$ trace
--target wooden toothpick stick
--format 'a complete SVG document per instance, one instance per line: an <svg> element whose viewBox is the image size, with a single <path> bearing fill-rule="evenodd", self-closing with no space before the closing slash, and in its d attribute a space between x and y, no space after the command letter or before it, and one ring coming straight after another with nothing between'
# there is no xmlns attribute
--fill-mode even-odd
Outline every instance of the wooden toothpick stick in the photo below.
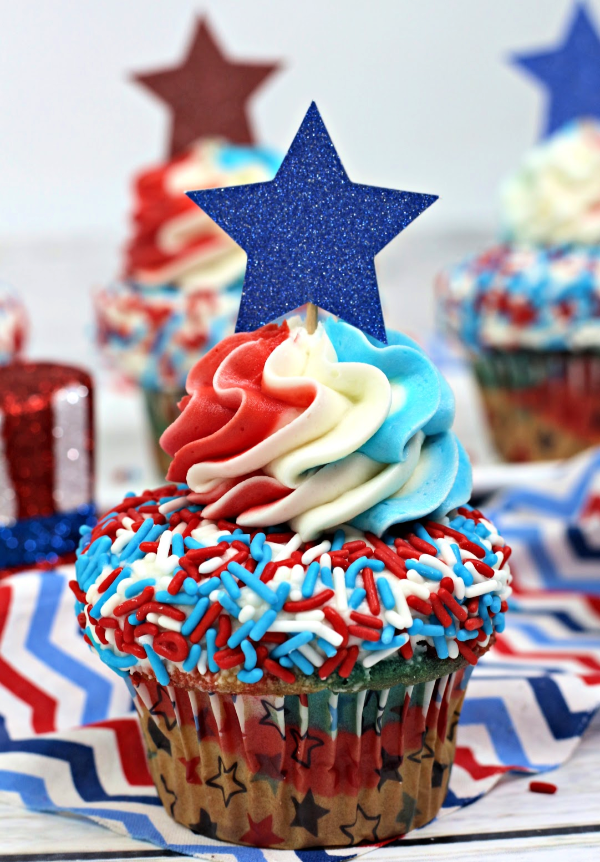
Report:
<svg viewBox="0 0 600 862"><path fill-rule="evenodd" d="M318 306L317 306L311 302L307 303L306 318L306 328L309 335L315 333L318 323Z"/></svg>

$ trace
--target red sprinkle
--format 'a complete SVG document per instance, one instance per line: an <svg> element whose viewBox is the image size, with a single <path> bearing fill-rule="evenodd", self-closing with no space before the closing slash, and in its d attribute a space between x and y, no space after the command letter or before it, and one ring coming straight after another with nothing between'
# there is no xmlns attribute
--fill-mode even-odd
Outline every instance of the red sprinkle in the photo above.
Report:
<svg viewBox="0 0 600 862"><path fill-rule="evenodd" d="M217 521L217 527L219 531L227 531L233 533L238 527L237 525L224 519L222 519Z"/></svg>
<svg viewBox="0 0 600 862"><path fill-rule="evenodd" d="M458 603L454 597L443 587L439 587L438 594L439 598L454 615L462 622L463 622L467 619L468 615L466 608Z"/></svg>
<svg viewBox="0 0 600 862"><path fill-rule="evenodd" d="M223 649L215 652L214 659L217 665L222 669L230 669L244 663L245 657L240 647L235 649Z"/></svg>
<svg viewBox="0 0 600 862"><path fill-rule="evenodd" d="M122 646L121 651L136 656L137 658L144 659L147 657L144 648L140 644L136 643L123 643Z"/></svg>
<svg viewBox="0 0 600 862"><path fill-rule="evenodd" d="M244 545L244 549L239 551L235 556L211 573L211 577L219 577L228 567L232 561L241 565L244 564L250 555L250 551L248 547Z"/></svg>
<svg viewBox="0 0 600 862"><path fill-rule="evenodd" d="M163 631L154 637L153 644L153 648L157 654L171 661L176 662L183 661L188 657L189 649L186 639L179 632Z"/></svg>
<svg viewBox="0 0 600 862"><path fill-rule="evenodd" d="M167 616L182 623L186 618L185 614L180 610L169 605L152 601L140 606L136 612L136 618L141 622L145 619L148 613L155 613Z"/></svg>
<svg viewBox="0 0 600 862"><path fill-rule="evenodd" d="M350 615L352 620L361 625L367 626L372 628L379 629L383 629L383 622L380 618L360 613L356 611L352 611Z"/></svg>
<svg viewBox="0 0 600 862"><path fill-rule="evenodd" d="M333 607L329 606L324 608L323 612L326 618L330 623L336 632L342 636L343 640L340 647L344 647L347 645L349 633L348 634L348 629L344 620L338 612Z"/></svg>
<svg viewBox="0 0 600 862"><path fill-rule="evenodd" d="M355 645L349 648L346 656L342 662L338 672L339 676L343 678L348 678L352 671L357 660L359 651L359 647Z"/></svg>
<svg viewBox="0 0 600 862"><path fill-rule="evenodd" d="M125 618L124 623L123 633L124 637L124 641L126 644L130 644L134 642L135 627L131 624L127 618Z"/></svg>
<svg viewBox="0 0 600 862"><path fill-rule="evenodd" d="M293 537L295 533L289 532L285 533L271 533L267 535L267 539L269 543L283 544L287 544Z"/></svg>
<svg viewBox="0 0 600 862"><path fill-rule="evenodd" d="M471 649L465 642L457 640L458 649L461 655L472 665L476 665L478 659L474 652Z"/></svg>
<svg viewBox="0 0 600 862"><path fill-rule="evenodd" d="M122 652L124 644L124 639L123 634L120 628L116 628L114 632L115 640L115 644L118 650Z"/></svg>
<svg viewBox="0 0 600 862"><path fill-rule="evenodd" d="M96 624L104 628L109 628L114 629L118 628L118 623L115 619L111 618L101 618Z"/></svg>
<svg viewBox="0 0 600 862"><path fill-rule="evenodd" d="M88 645L93 646L94 646L87 634L84 634L83 637L84 640Z"/></svg>
<svg viewBox="0 0 600 862"><path fill-rule="evenodd" d="M98 593L104 593L108 588L116 579L122 571L123 567L119 567L110 573L98 587Z"/></svg>
<svg viewBox="0 0 600 862"><path fill-rule="evenodd" d="M477 614L479 609L479 598L473 598L468 600L466 604L468 612L471 614Z"/></svg>
<svg viewBox="0 0 600 862"><path fill-rule="evenodd" d="M414 548L402 539L398 538L394 540L397 555L403 559L418 559L420 555Z"/></svg>
<svg viewBox="0 0 600 862"><path fill-rule="evenodd" d="M430 543L413 534L409 534L406 538L409 543L417 550L432 556L437 556L437 549Z"/></svg>
<svg viewBox="0 0 600 862"><path fill-rule="evenodd" d="M218 632L215 641L215 645L220 649L226 646L228 640L231 635L231 618L227 615L223 615L219 617Z"/></svg>
<svg viewBox="0 0 600 862"><path fill-rule="evenodd" d="M171 595L175 595L179 592L183 585L183 583L187 576L187 572L182 569L174 574L172 579L167 588L167 590Z"/></svg>
<svg viewBox="0 0 600 862"><path fill-rule="evenodd" d="M425 525L428 529L430 524L445 534L445 535L455 539L461 548L468 551L480 559L484 557L486 552L482 547L472 542L463 534L445 525L435 523L431 522L427 522Z"/></svg>
<svg viewBox="0 0 600 862"><path fill-rule="evenodd" d="M264 568L260 576L260 580L264 583L267 583L271 581L275 575L277 570L277 564L273 562L268 562Z"/></svg>
<svg viewBox="0 0 600 862"><path fill-rule="evenodd" d="M81 629L85 629L87 622L86 615L83 611L79 613L77 617L78 623Z"/></svg>
<svg viewBox="0 0 600 862"><path fill-rule="evenodd" d="M273 675L290 684L295 682L295 676L291 670L282 667L279 663L272 659L266 658L264 661L264 668Z"/></svg>
<svg viewBox="0 0 600 862"><path fill-rule="evenodd" d="M211 547L187 550L185 557L191 562L197 565L217 556L221 556L228 548L229 544L225 542L222 542L217 545Z"/></svg>
<svg viewBox="0 0 600 862"><path fill-rule="evenodd" d="M505 600L504 599L501 603L501 612L506 612L508 609L508 602Z"/></svg>
<svg viewBox="0 0 600 862"><path fill-rule="evenodd" d="M321 680L327 679L346 658L348 650L340 648L336 654L326 660L317 671Z"/></svg>
<svg viewBox="0 0 600 862"><path fill-rule="evenodd" d="M400 579L406 579L406 568L402 559L382 541L372 533L367 532L365 535L368 540L375 548L375 558L383 562L388 569Z"/></svg>
<svg viewBox="0 0 600 862"><path fill-rule="evenodd" d="M280 644L286 641L287 637L285 633L273 632L266 632L260 640L259 643L269 643Z"/></svg>
<svg viewBox="0 0 600 862"><path fill-rule="evenodd" d="M180 558L179 562L181 566L187 575L196 581L200 580L201 576L199 572L198 565L189 560L186 556Z"/></svg>
<svg viewBox="0 0 600 862"><path fill-rule="evenodd" d="M405 660L410 660L413 656L413 650L411 641L409 639L406 644L403 645L399 650L400 653Z"/></svg>
<svg viewBox="0 0 600 862"><path fill-rule="evenodd" d="M135 634L138 638L144 635L150 635L154 637L158 634L159 630L158 626L152 623L146 622L135 627Z"/></svg>
<svg viewBox="0 0 600 862"><path fill-rule="evenodd" d="M364 640L372 641L374 642L380 640L380 633L374 629L366 626L356 625L349 625L348 630L349 634Z"/></svg>
<svg viewBox="0 0 600 862"><path fill-rule="evenodd" d="M406 598L407 604L413 609L422 614L426 615L430 615L433 611L432 605L427 601L422 599L417 596L413 595L408 595Z"/></svg>
<svg viewBox="0 0 600 862"><path fill-rule="evenodd" d="M449 627L452 623L452 619L450 615L444 607L438 596L433 592L430 596L430 600L433 610L433 612L443 627Z"/></svg>
<svg viewBox="0 0 600 862"><path fill-rule="evenodd" d="M444 576L440 582L440 586L449 593L454 593L454 582L450 576Z"/></svg>
<svg viewBox="0 0 600 862"><path fill-rule="evenodd" d="M154 594L154 587L148 586L144 588L141 594L116 606L113 611L113 615L117 617L129 614L143 605L150 602Z"/></svg>
<svg viewBox="0 0 600 862"><path fill-rule="evenodd" d="M468 560L471 564L479 574L489 579L494 577L496 573L489 565L480 560Z"/></svg>
<svg viewBox="0 0 600 862"><path fill-rule="evenodd" d="M257 656L257 666L263 666L265 659L268 658L269 652L267 646L257 645L255 649Z"/></svg>
<svg viewBox="0 0 600 862"><path fill-rule="evenodd" d="M213 622L215 622L223 607L217 602L211 606L198 625L191 634L189 640L190 638L191 643L198 643L204 635Z"/></svg>
<svg viewBox="0 0 600 862"><path fill-rule="evenodd" d="M367 546L365 541L361 540L355 540L343 544L342 549L346 551L349 555L359 550L365 549Z"/></svg>
<svg viewBox="0 0 600 862"><path fill-rule="evenodd" d="M108 643L105 632L104 628L98 625L95 628L95 633L98 639L103 645L107 645Z"/></svg>
<svg viewBox="0 0 600 862"><path fill-rule="evenodd" d="M370 610L373 615L378 615L380 612L380 604L378 595L374 580L373 570L368 567L362 570L363 585L367 594L367 602Z"/></svg>
<svg viewBox="0 0 600 862"><path fill-rule="evenodd" d="M286 601L283 606L283 610L290 613L297 613L316 609L320 607L335 595L334 591L330 589L327 589L309 598L297 601Z"/></svg>
<svg viewBox="0 0 600 862"><path fill-rule="evenodd" d="M86 603L86 594L81 589L78 584L76 580L72 580L68 582L68 586L74 594L78 601L84 604Z"/></svg>
<svg viewBox="0 0 600 862"><path fill-rule="evenodd" d="M142 552L147 553L156 553L158 549L158 542L140 542L139 548Z"/></svg>
<svg viewBox="0 0 600 862"><path fill-rule="evenodd" d="M471 631L481 628L483 625L483 620L479 617L474 617L466 620L464 624L464 629Z"/></svg>
<svg viewBox="0 0 600 862"><path fill-rule="evenodd" d="M197 528L200 522L200 518L195 515L187 522L187 526L182 535L183 539L190 537L191 533ZM188 520L187 519L184 514L183 516L184 520Z"/></svg>
<svg viewBox="0 0 600 862"><path fill-rule="evenodd" d="M558 790L557 786L551 783L539 781L531 781L529 785L529 790L532 792L546 794L554 794Z"/></svg>
<svg viewBox="0 0 600 862"><path fill-rule="evenodd" d="M365 548L355 552L349 556L348 561L350 564L355 561L364 557L369 558L374 556L374 551L370 548Z"/></svg>

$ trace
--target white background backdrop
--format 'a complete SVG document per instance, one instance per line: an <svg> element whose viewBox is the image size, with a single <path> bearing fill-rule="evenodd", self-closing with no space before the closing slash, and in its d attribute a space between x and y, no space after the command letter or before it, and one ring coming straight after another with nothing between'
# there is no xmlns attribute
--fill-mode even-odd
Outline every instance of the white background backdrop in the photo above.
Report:
<svg viewBox="0 0 600 862"><path fill-rule="evenodd" d="M379 257L378 266L390 323L418 332L432 327L432 277L439 266L490 239L494 231L497 186L539 134L544 101L541 90L507 63L509 52L552 46L561 36L571 12L568 0L253 0L173 0L156 4L143 0L27 0L0 0L0 274L24 293L32 315L32 353L90 362L93 356L86 340L91 320L89 289L118 273L120 245L126 237L131 175L163 156L168 120L163 106L127 79L130 73L177 63L187 46L197 13L207 12L225 51L241 58L282 58L286 65L255 98L253 108L259 139L283 151L287 148L311 99L316 99L350 176L356 181L439 194L441 199ZM600 18L600 1L589 5Z"/></svg>

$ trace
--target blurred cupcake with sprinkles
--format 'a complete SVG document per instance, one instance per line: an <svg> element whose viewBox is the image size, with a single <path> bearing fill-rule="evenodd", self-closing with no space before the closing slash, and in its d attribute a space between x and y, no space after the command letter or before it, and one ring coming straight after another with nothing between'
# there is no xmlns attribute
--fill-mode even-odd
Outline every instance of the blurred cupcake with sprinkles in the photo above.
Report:
<svg viewBox="0 0 600 862"><path fill-rule="evenodd" d="M544 137L525 157L520 167L504 185L501 196L502 243L449 269L437 278L441 326L461 340L472 360L496 446L500 455L509 462L565 458L600 442L600 38L585 6L578 6L562 45L552 50L516 56L515 62L547 87L548 107Z"/></svg>
<svg viewBox="0 0 600 862"><path fill-rule="evenodd" d="M245 253L185 196L185 190L261 182L272 178L280 161L271 151L256 144L248 113L248 100L277 67L273 64L230 61L223 53L205 21L199 22L186 57L178 67L136 76L135 80L159 98L171 112L171 129L168 159L162 164L142 172L135 180L131 236L126 246L122 279L94 293L98 343L113 367L143 390L159 461L164 472L169 462L158 444L158 437L177 414L177 403L183 395L187 373L198 358L233 330L245 267Z"/></svg>
<svg viewBox="0 0 600 862"><path fill-rule="evenodd" d="M472 470L453 429L454 401L448 385L416 342L396 332L385 332L373 256L435 201L435 196L355 184L349 180L317 109L312 104L274 180L268 183L192 192L189 197L247 251L248 263L235 334L215 345L190 371L180 414L160 441L172 459L165 485L124 499L82 536L73 587L79 624L92 651L128 683L138 711L156 789L171 817L206 838L275 849L344 846L393 838L433 819L442 805L454 756L455 731L470 671L502 630L511 588L510 550L484 514L469 505Z"/></svg>

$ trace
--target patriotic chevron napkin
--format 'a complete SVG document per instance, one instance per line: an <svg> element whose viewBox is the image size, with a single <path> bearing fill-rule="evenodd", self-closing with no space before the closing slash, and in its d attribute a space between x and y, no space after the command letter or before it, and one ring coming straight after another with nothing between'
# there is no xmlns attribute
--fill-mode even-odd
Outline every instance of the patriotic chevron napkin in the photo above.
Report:
<svg viewBox="0 0 600 862"><path fill-rule="evenodd" d="M506 491L493 502L494 515L515 551L516 588L506 630L494 648L476 668L470 680L458 730L456 758L443 815L486 794L507 771L542 772L555 768L570 756L600 703L600 544L594 537L600 530L600 453L595 451L564 467L551 488ZM119 832L182 853L215 860L234 858L251 862L284 862L299 857L307 862L320 862L331 857L350 859L370 849L327 851L278 851L239 847L197 836L172 821L160 804L145 764L143 744L124 684L89 654L74 619L68 567L53 573L25 573L0 581L0 800L38 810L73 812ZM575 591L583 586L590 595Z"/></svg>

